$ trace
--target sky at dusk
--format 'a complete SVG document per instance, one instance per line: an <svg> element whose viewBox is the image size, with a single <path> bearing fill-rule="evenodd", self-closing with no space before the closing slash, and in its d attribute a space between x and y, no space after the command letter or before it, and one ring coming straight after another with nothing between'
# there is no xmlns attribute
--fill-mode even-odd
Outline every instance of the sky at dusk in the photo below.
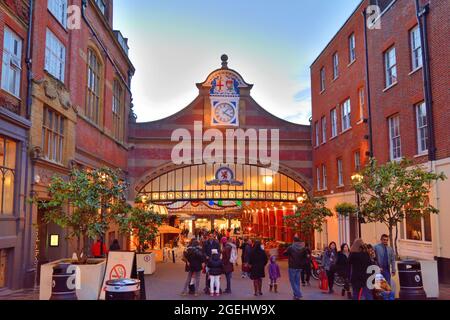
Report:
<svg viewBox="0 0 450 320"><path fill-rule="evenodd" d="M254 84L251 95L266 110L279 117L295 123L308 124L311 114L310 65L358 5L361 0L244 0L211 1L201 0L115 0L114 5L114 28L121 30L125 37L129 38L130 57L137 70L132 85L135 112L138 116L138 122L154 121L167 117L188 106L199 95L195 84L204 81L209 73L221 66L220 56L225 53L229 56L229 67L239 72L248 83Z"/></svg>

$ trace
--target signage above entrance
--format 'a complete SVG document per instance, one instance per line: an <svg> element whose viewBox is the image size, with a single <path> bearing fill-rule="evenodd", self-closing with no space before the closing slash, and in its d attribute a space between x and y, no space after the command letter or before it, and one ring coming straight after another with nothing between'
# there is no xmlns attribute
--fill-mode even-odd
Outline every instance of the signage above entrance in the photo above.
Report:
<svg viewBox="0 0 450 320"><path fill-rule="evenodd" d="M235 175L232 169L228 167L220 167L216 172L215 179L211 181L207 181L206 184L208 186L220 186L224 185L237 186L242 186L245 184L242 182L238 181L234 179Z"/></svg>

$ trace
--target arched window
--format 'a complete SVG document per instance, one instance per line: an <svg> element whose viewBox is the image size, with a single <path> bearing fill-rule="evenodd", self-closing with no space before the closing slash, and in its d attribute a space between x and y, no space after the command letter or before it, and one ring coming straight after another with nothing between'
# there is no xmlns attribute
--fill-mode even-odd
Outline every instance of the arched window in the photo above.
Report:
<svg viewBox="0 0 450 320"><path fill-rule="evenodd" d="M102 67L101 62L94 50L88 48L87 73L87 85L86 108L86 116L96 124L100 124L101 104L101 100L100 96L101 92L101 73Z"/></svg>
<svg viewBox="0 0 450 320"><path fill-rule="evenodd" d="M114 80L113 91L112 115L113 121L113 130L114 136L118 141L123 142L124 134L123 135L124 129L124 90L121 84L118 80Z"/></svg>

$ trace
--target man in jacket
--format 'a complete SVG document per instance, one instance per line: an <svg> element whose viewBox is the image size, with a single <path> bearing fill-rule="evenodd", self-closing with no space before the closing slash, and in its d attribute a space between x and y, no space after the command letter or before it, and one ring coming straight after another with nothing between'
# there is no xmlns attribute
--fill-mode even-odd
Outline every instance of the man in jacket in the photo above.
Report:
<svg viewBox="0 0 450 320"><path fill-rule="evenodd" d="M294 243L286 250L285 256L289 256L289 278L292 289L293 290L294 300L299 300L303 297L300 288L300 278L301 272L305 267L307 256L305 246L298 237L294 237Z"/></svg>
<svg viewBox="0 0 450 320"><path fill-rule="evenodd" d="M391 283L391 276L395 276L396 272L396 260L394 251L389 245L389 236L385 234L381 238L381 243L375 246L374 249L376 254L378 265L381 269L382 274L388 283Z"/></svg>

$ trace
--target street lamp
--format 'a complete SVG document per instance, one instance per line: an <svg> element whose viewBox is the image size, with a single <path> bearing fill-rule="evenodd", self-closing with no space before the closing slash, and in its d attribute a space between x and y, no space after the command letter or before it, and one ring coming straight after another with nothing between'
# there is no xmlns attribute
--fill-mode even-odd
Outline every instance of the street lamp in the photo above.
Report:
<svg viewBox="0 0 450 320"><path fill-rule="evenodd" d="M361 211L361 201L360 194L358 190L355 190L357 203L357 211L358 231L358 238L361 238L362 232L360 215ZM356 184L360 183L363 181L363 177L361 174L357 173L351 177L353 183Z"/></svg>

